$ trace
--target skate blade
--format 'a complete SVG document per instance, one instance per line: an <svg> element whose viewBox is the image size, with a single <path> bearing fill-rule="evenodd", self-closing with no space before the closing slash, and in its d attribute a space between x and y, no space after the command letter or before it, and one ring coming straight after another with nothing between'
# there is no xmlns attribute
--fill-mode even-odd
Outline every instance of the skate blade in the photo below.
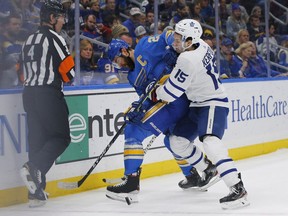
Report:
<svg viewBox="0 0 288 216"><path fill-rule="evenodd" d="M187 191L191 192L189 191L196 192L207 192L208 190L207 189L203 189L199 187L189 187L187 188L181 188L182 190L186 192L186 191L189 192Z"/></svg>
<svg viewBox="0 0 288 216"><path fill-rule="evenodd" d="M216 176L209 181L209 183L201 187L199 187L199 190L202 191L207 191L208 189L209 188L221 180L220 176L218 175Z"/></svg>
<svg viewBox="0 0 288 216"><path fill-rule="evenodd" d="M223 209L225 210L230 209L236 209L241 208L247 206L251 205L250 204L250 203L247 199L247 195L245 195L245 196L237 200L229 202L221 203L222 210Z"/></svg>
<svg viewBox="0 0 288 216"><path fill-rule="evenodd" d="M137 194L129 193L119 193L119 194L108 191L106 193L106 197L113 200L124 202L128 204L129 205L133 203L139 203Z"/></svg>
<svg viewBox="0 0 288 216"><path fill-rule="evenodd" d="M20 175L22 179L30 193L34 194L37 189L36 184L34 182L28 179L30 177L31 180L31 177L29 171L25 168L21 168L20 173Z"/></svg>
<svg viewBox="0 0 288 216"><path fill-rule="evenodd" d="M28 203L29 207L30 208L35 208L43 206L46 204L46 200L42 200L32 199L34 200L29 200L29 205Z"/></svg>

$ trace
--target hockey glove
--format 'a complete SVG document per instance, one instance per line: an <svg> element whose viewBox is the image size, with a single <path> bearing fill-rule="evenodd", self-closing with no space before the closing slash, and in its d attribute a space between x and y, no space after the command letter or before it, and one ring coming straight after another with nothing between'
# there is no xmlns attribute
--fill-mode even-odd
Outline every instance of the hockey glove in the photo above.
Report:
<svg viewBox="0 0 288 216"><path fill-rule="evenodd" d="M141 123L141 121L144 116L146 111L144 107L145 106L141 106L139 107L140 102L138 101L134 101L131 106L131 108L129 112L127 114L126 112L125 121L133 122L131 123L137 124Z"/></svg>
<svg viewBox="0 0 288 216"><path fill-rule="evenodd" d="M172 69L175 65L178 57L178 53L176 52L172 46L168 46L170 47L167 47L165 53L164 53L162 58L166 64L167 64L168 68Z"/></svg>
<svg viewBox="0 0 288 216"><path fill-rule="evenodd" d="M156 102L158 101L156 93L156 89L161 85L157 84L159 83L155 84L156 81L154 80L148 84L145 90L146 92L147 94L148 92L148 97L152 102Z"/></svg>

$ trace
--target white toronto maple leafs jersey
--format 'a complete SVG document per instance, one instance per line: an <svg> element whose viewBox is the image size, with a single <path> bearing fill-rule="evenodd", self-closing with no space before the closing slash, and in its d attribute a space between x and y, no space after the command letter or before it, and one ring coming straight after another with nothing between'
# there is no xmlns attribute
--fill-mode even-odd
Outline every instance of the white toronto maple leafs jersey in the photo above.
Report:
<svg viewBox="0 0 288 216"><path fill-rule="evenodd" d="M163 86L161 86L156 90L157 98L168 102L172 102L179 97L185 92L187 96L191 102L190 106L196 107L214 105L219 106L228 107L228 99L223 85L219 79L219 74L217 70L215 56L213 50L209 47L210 46L201 39L199 45L195 50L190 51L186 51L180 54L177 60L176 66L171 73L170 77Z"/></svg>

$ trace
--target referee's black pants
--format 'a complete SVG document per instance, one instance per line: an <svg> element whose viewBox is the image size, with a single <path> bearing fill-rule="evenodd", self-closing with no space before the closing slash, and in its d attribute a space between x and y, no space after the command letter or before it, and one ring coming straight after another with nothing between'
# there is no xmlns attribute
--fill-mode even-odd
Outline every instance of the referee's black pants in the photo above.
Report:
<svg viewBox="0 0 288 216"><path fill-rule="evenodd" d="M28 153L29 161L35 165L40 170L42 174L43 187L45 188L46 182L45 176L55 161L64 151L68 146L71 141L68 117L69 111L62 91L52 87L46 87L42 86L38 87L25 87L23 93L23 106L27 114L28 134L28 138L29 148Z"/></svg>

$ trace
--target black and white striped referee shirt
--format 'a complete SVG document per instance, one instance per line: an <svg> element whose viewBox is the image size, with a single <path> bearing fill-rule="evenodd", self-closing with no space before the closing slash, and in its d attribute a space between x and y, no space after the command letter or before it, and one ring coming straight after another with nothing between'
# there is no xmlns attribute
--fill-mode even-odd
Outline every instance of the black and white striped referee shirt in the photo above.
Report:
<svg viewBox="0 0 288 216"><path fill-rule="evenodd" d="M41 26L38 31L33 34L29 36L25 43L23 44L21 56L22 64L21 64L24 75L24 86L52 86L58 89L62 89L63 82L69 82L73 78L75 74L74 67L75 66L74 61L70 53L64 38L47 26Z"/></svg>

